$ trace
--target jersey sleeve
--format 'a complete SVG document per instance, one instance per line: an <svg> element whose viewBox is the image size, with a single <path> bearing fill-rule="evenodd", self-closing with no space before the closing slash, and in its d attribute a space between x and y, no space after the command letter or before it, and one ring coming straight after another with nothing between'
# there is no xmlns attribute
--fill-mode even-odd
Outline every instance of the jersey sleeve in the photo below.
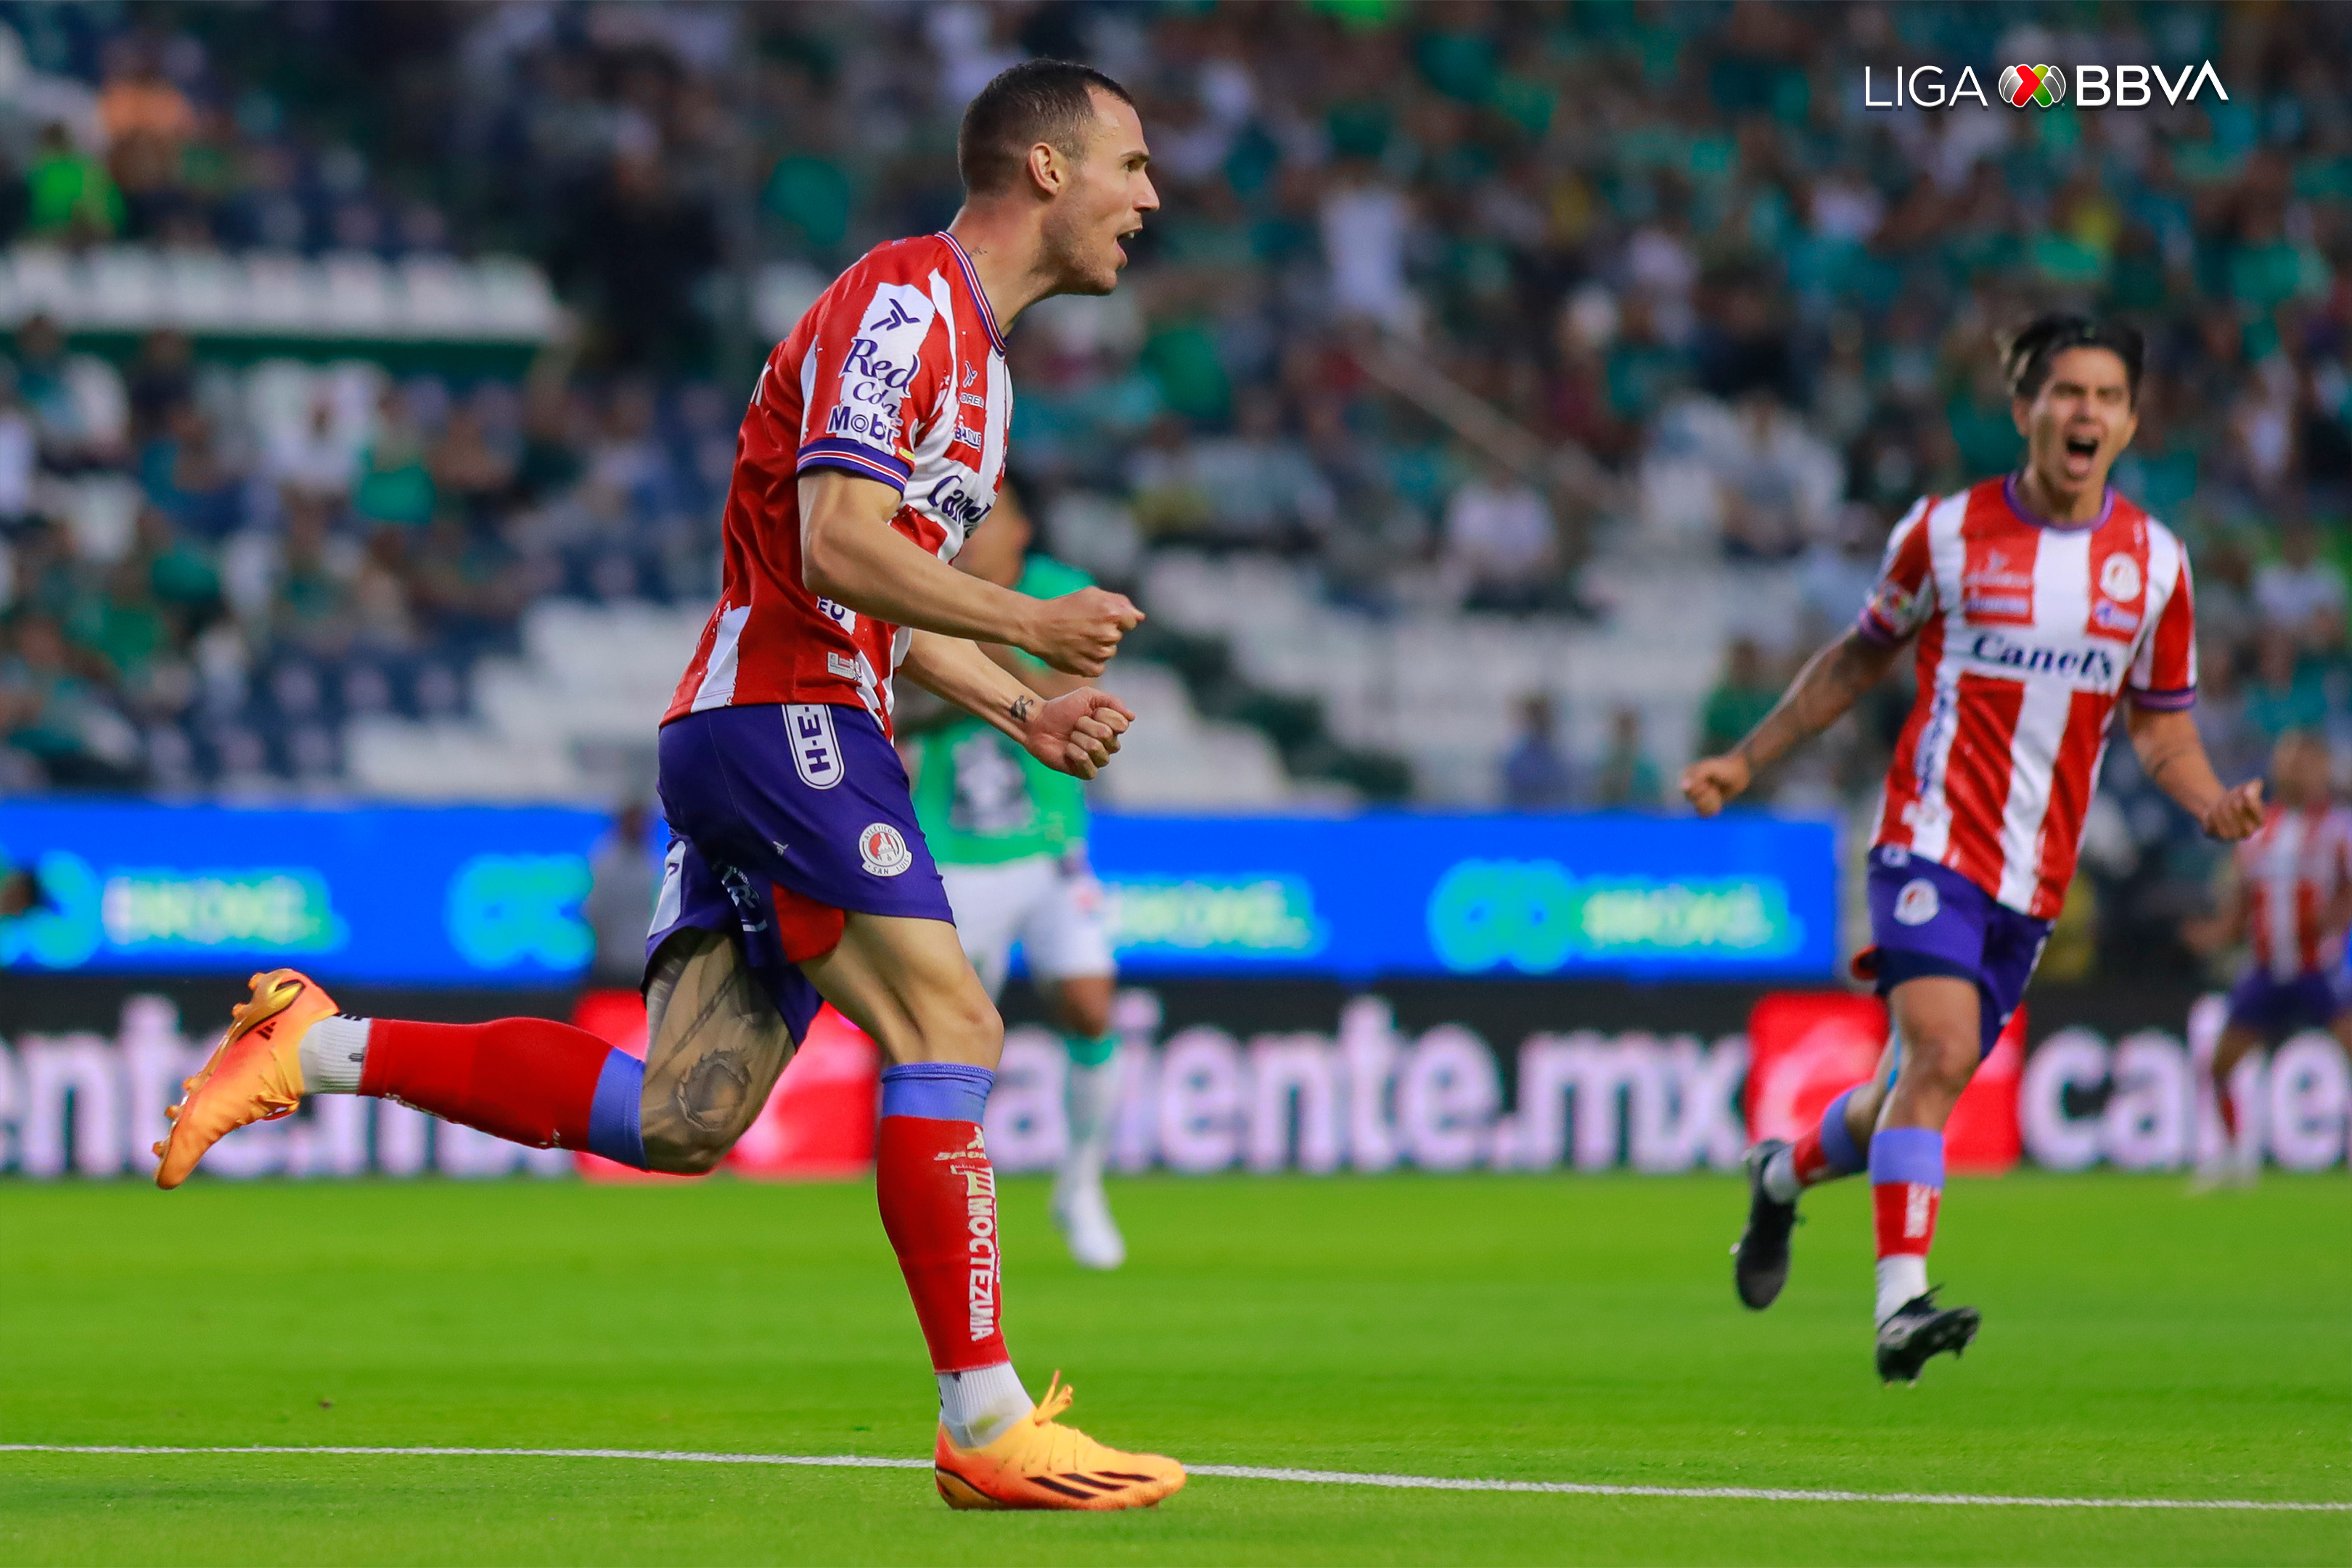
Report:
<svg viewBox="0 0 2352 1568"><path fill-rule="evenodd" d="M1887 646L1898 644L1916 632L1935 612L1937 594L1927 518L1931 500L1923 497L1896 525L1890 537L1879 578L1857 621L1857 630L1865 639Z"/></svg>
<svg viewBox="0 0 2352 1568"><path fill-rule="evenodd" d="M936 416L945 374L933 361L939 304L930 293L914 285L855 277L833 292L813 327L803 372L807 385L795 473L831 468L884 483L903 495L912 471L914 444Z"/></svg>
<svg viewBox="0 0 2352 1568"><path fill-rule="evenodd" d="M2136 657L2126 684L2135 706L2156 709L2188 709L2195 704L2197 672L2192 584L2186 550L2180 549L2179 577L2155 624Z"/></svg>

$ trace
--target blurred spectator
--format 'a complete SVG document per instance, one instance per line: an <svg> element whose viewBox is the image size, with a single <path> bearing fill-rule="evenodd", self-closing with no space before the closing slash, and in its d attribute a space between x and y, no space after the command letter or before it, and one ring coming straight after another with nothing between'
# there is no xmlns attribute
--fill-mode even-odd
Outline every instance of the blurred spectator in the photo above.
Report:
<svg viewBox="0 0 2352 1568"><path fill-rule="evenodd" d="M2310 644L2329 640L2330 629L2341 624L2346 606L2346 591L2342 575L2333 564L2321 559L2319 534L2310 525L2298 521L2285 526L2279 534L2279 559L2265 563L2254 575L2253 598L2268 625L2286 628L2296 639Z"/></svg>
<svg viewBox="0 0 2352 1568"><path fill-rule="evenodd" d="M591 857L591 888L580 909L595 937L590 978L592 984L636 988L645 976L647 935L658 890L657 865L649 839L650 816L646 805L633 800L622 806Z"/></svg>
<svg viewBox="0 0 2352 1568"><path fill-rule="evenodd" d="M1610 745L1592 774L1592 805L1620 808L1653 808L1661 804L1664 798L1662 774L1644 746L1641 710L1629 706L1620 706L1612 714Z"/></svg>
<svg viewBox="0 0 2352 1568"><path fill-rule="evenodd" d="M1699 744L1702 754L1712 755L1727 751L1755 727L1778 702L1781 689L1769 668L1762 649L1753 636L1735 637L1727 647L1723 674L1706 699L1702 714Z"/></svg>
<svg viewBox="0 0 2352 1568"><path fill-rule="evenodd" d="M2327 695L2317 665L2303 658L2289 622L2267 623L2256 638L2253 674L2244 689L2244 721L2262 737L2264 747L2289 730L2323 727L2327 718Z"/></svg>
<svg viewBox="0 0 2352 1568"><path fill-rule="evenodd" d="M102 161L76 148L68 126L54 122L45 127L26 175L28 231L34 235L83 245L112 237L123 226L124 212L121 195Z"/></svg>
<svg viewBox="0 0 2352 1568"><path fill-rule="evenodd" d="M1524 696L1519 706L1519 736L1502 760L1500 770L1504 803L1514 810L1555 811L1576 804L1577 791L1573 768L1558 741L1553 701L1548 695L1538 693Z"/></svg>
<svg viewBox="0 0 2352 1568"><path fill-rule="evenodd" d="M1558 541L1550 508L1534 488L1495 460L1483 463L1479 477L1457 488L1447 507L1444 524L1444 567L1465 609L1528 613L1556 604L1559 590Z"/></svg>

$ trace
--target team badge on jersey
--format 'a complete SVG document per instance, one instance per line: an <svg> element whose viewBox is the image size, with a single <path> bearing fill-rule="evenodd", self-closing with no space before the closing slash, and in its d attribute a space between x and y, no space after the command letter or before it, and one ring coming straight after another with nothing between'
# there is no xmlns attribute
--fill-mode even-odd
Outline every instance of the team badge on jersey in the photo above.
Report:
<svg viewBox="0 0 2352 1568"><path fill-rule="evenodd" d="M823 704L796 704L784 706L783 717L797 774L803 784L814 789L828 789L839 784L845 776L845 761L836 737L830 707Z"/></svg>
<svg viewBox="0 0 2352 1568"><path fill-rule="evenodd" d="M861 831L858 845L863 867L870 875L894 877L903 873L913 865L913 856L902 834L889 823L877 821L870 824Z"/></svg>
<svg viewBox="0 0 2352 1568"><path fill-rule="evenodd" d="M1909 881L1899 891L1893 910L1894 917L1899 924L1914 926L1922 925L1934 919L1940 910L1939 896L1933 882L1924 877Z"/></svg>
<svg viewBox="0 0 2352 1568"><path fill-rule="evenodd" d="M2101 570L2099 582L2100 591L2110 599L2127 601L2138 598L2142 585L2142 575L2136 560L2128 554L2117 553L2107 557Z"/></svg>

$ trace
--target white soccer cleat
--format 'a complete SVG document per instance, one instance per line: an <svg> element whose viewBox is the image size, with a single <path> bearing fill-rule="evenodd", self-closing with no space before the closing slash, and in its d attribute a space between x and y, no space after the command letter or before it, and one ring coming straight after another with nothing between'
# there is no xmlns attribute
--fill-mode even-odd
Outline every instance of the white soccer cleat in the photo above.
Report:
<svg viewBox="0 0 2352 1568"><path fill-rule="evenodd" d="M1076 1181L1066 1176L1055 1180L1051 1212L1074 1260L1087 1270L1114 1270L1122 1265L1127 1255L1123 1239L1112 1217L1106 1194L1099 1179Z"/></svg>

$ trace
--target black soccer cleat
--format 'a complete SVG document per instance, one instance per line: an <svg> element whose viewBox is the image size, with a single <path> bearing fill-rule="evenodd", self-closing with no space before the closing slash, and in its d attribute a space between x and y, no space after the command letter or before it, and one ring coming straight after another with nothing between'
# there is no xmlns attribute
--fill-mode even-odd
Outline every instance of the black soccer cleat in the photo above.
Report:
<svg viewBox="0 0 2352 1568"><path fill-rule="evenodd" d="M1974 1338L1980 1324L1980 1313L1972 1307L1937 1308L1933 1289L1906 1302L1877 1329L1874 1363L1882 1382L1916 1384L1926 1362L1935 1355L1948 1351L1958 1357Z"/></svg>
<svg viewBox="0 0 2352 1568"><path fill-rule="evenodd" d="M1744 1159L1750 1190L1750 1204L1747 1226L1734 1249L1736 1290L1745 1307L1759 1312L1774 1302L1785 1284L1790 1264L1790 1237L1798 1218L1795 1200L1783 1202L1769 1196L1764 1183L1764 1171L1770 1159L1789 1146L1783 1140L1767 1139L1749 1148Z"/></svg>

